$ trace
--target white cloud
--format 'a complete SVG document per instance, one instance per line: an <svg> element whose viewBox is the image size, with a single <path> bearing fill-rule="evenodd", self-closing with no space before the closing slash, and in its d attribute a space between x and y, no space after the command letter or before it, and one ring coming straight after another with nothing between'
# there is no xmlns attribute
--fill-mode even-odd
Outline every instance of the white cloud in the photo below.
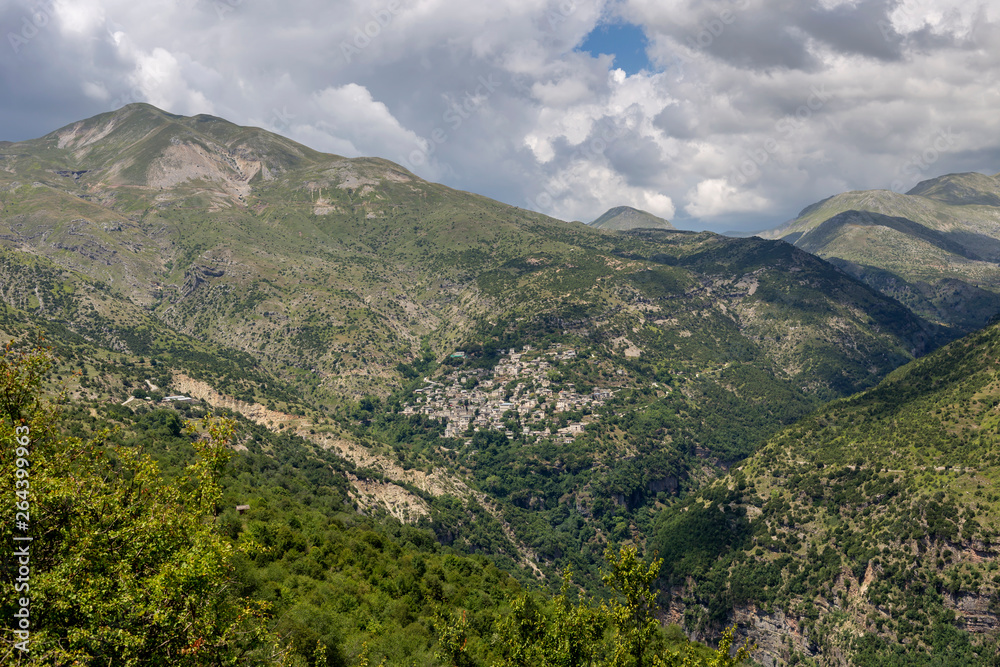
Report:
<svg viewBox="0 0 1000 667"><path fill-rule="evenodd" d="M100 28L105 23L105 15L104 10L100 3L92 0L57 0L53 4L54 12L58 18L61 30L65 33L87 34Z"/></svg>
<svg viewBox="0 0 1000 667"><path fill-rule="evenodd" d="M6 139L36 137L68 122L128 101L147 101L177 113L215 113L236 122L264 126L320 149L346 155L376 155L404 163L425 177L563 217L593 219L611 205L630 204L676 220L679 225L756 228L783 221L804 206L841 189L904 187L941 172L967 170L1000 171L1000 33L994 11L987 3L967 0L652 0L506 0L470 4L457 0L339 1L295 0L279 5L252 1L56 0L56 21L0 60L0 76L12 94L0 100ZM625 75L608 57L596 58L573 50L600 21L611 14L643 27L662 72ZM931 162L918 160L941 129L950 127L955 140ZM0 8L0 26L21 26L29 4L10 3ZM348 60L341 47L355 44Z"/></svg>
<svg viewBox="0 0 1000 667"><path fill-rule="evenodd" d="M988 2L964 0L901 0L889 14L893 28L902 34L910 34L928 27L934 34L947 35L963 39L971 35L979 21L985 19L989 9Z"/></svg>
<svg viewBox="0 0 1000 667"><path fill-rule="evenodd" d="M674 217L676 210L671 198L663 194L629 185L621 175L605 166L595 165L586 161L578 161L562 171L553 175L544 184L544 190L534 199L540 208L548 209L553 215L562 219L589 222L608 209L620 205L627 205L648 211L663 218L670 219Z"/></svg>
<svg viewBox="0 0 1000 667"><path fill-rule="evenodd" d="M139 52L135 54L135 67L129 81L141 93L145 100L154 105L178 113L189 115L203 113L214 114L215 110L213 103L209 100L205 90L196 88L198 83L206 84L208 79L213 78L211 73L198 63L192 61L184 54L177 55L157 46L150 52Z"/></svg>
<svg viewBox="0 0 1000 667"><path fill-rule="evenodd" d="M689 193L686 210L690 215L700 218L713 218L728 214L750 211L755 212L766 211L771 204L768 200L751 192L740 191L723 179L708 179L698 183L693 192Z"/></svg>
<svg viewBox="0 0 1000 667"><path fill-rule="evenodd" d="M338 152L348 157L367 155L390 155L408 147L412 149L426 149L426 143L413 132L404 128L384 103L374 100L371 94L365 87L352 83L337 87L330 87L316 93L314 97L320 116L312 125L335 141L341 141L348 148Z"/></svg>
<svg viewBox="0 0 1000 667"><path fill-rule="evenodd" d="M108 100L110 96L106 88L103 83L87 81L82 84L83 91L86 96L95 100L102 101Z"/></svg>

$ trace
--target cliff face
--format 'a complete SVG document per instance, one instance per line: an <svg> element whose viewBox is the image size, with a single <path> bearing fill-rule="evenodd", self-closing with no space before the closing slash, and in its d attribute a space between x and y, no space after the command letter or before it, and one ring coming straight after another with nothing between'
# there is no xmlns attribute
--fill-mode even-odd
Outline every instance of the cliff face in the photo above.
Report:
<svg viewBox="0 0 1000 667"><path fill-rule="evenodd" d="M801 620L787 615L781 610L769 613L751 604L735 610L734 619L739 628L738 635L741 642L749 640L752 644L756 644L756 649L753 653L753 658L765 667L775 667L787 663L794 653L811 659L817 655L819 648L802 629Z"/></svg>
<svg viewBox="0 0 1000 667"><path fill-rule="evenodd" d="M821 664L842 667L856 665L852 641L868 633L879 634L873 619L891 619L898 611L887 605L875 605L866 593L870 586L879 579L882 570L870 565L862 582L843 598L817 598L812 601L819 617L842 618L843 622L831 636L810 627L810 618L794 613L788 614L781 609L770 611L753 604L741 605L734 610L733 620L739 627L738 636L757 645L753 658L766 667L778 667L789 663L795 656L821 659ZM967 591L954 594L942 591L943 608L954 613L954 626L971 634L974 643L996 641L1000 627L1000 607L996 593ZM977 562L990 568L1000 566L1000 549L992 548ZM969 552L977 551L975 543L949 546L954 550ZM839 580L836 587L838 593L845 590L844 583L852 580L848 574ZM881 636L890 643L898 640L894 633L886 633ZM804 600L796 600L791 605L792 609L803 604Z"/></svg>
<svg viewBox="0 0 1000 667"><path fill-rule="evenodd" d="M753 659L765 667L780 667L800 658L816 659L823 666L850 667L857 664L857 640L865 635L878 636L888 643L898 643L927 647L926 643L897 633L880 631L894 619L905 617L907 611L890 604L876 604L877 597L868 593L885 577L883 569L870 563L859 582L848 569L841 572L834 581L831 596L818 596L809 600L800 597L782 601L781 605L747 603L736 605L725 623L737 625L736 636L740 644L748 640L754 646ZM950 612L954 627L968 634L973 645L995 645L1000 634L1000 597L995 590L961 591L953 593L943 588L938 598L946 615ZM987 571L1000 570L1000 545L972 541L934 545L957 554L952 566L959 568L980 567ZM664 618L665 622L683 624L685 618L698 614L698 605L688 605L696 588L692 586L682 586L671 591L671 603ZM720 628L710 627L690 634L692 639L711 643ZM949 569L938 569L937 574L943 582ZM832 625L819 619L837 619ZM807 615L800 612L805 608L812 610ZM918 545L914 544L914 553L919 551Z"/></svg>

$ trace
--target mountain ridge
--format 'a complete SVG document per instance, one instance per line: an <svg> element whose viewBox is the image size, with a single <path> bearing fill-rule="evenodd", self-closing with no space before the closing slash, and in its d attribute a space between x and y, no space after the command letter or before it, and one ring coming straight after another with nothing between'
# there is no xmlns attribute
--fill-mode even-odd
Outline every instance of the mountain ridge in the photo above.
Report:
<svg viewBox="0 0 1000 667"><path fill-rule="evenodd" d="M776 228L756 233L763 238L782 239L826 259L890 297L897 298L925 318L953 329L958 336L983 326L1000 308L1000 178L974 172L946 175L922 181L905 194L884 190L847 192L830 197L804 208L796 218ZM960 293L977 303L975 309L964 306Z"/></svg>
<svg viewBox="0 0 1000 667"><path fill-rule="evenodd" d="M570 565L587 591L601 589L600 567L607 544L628 542L655 548L657 518L825 403L870 388L898 367L939 347L954 335L814 254L775 239L732 239L709 233L645 228L612 233L562 221L426 181L382 158L346 158L298 149L292 141L212 117L181 117L138 106L71 124L38 140L20 142L0 160L0 295L13 313L3 326L23 338L27 322L44 324L118 352L93 352L116 362L94 363L79 395L128 418L151 381L165 390L176 387L290 437L295 435L352 465L340 483L359 510L427 528L443 545L488 558L525 577L553 582ZM933 229L893 222L945 245L955 239ZM199 374L187 368L200 360L210 365Z"/></svg>

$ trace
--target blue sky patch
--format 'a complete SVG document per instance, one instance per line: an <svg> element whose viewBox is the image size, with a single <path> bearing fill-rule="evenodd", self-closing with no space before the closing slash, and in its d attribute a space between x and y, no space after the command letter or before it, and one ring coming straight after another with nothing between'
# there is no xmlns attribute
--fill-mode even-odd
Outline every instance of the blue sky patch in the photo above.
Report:
<svg viewBox="0 0 1000 667"><path fill-rule="evenodd" d="M648 41L642 29L636 25L624 23L599 25L587 36L577 50L587 52L596 57L601 54L614 54L614 67L622 69L629 75L635 74L642 70L655 71L646 53Z"/></svg>

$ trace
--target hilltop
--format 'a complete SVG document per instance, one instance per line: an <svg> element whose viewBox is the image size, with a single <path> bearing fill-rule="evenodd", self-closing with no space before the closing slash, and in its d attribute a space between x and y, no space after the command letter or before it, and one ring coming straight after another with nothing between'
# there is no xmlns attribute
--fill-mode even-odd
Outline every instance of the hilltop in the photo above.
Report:
<svg viewBox="0 0 1000 667"><path fill-rule="evenodd" d="M626 206L619 206L610 209L589 224L592 228L613 231L626 231L636 229L650 229L675 230L674 226L668 221L645 211Z"/></svg>
<svg viewBox="0 0 1000 667"><path fill-rule="evenodd" d="M763 238L779 238L828 260L883 293L900 300L921 316L949 327L957 333L968 333L982 326L1000 310L1000 178L977 173L943 175L920 183L905 194L880 190L842 193L807 207L795 219L779 227L757 234Z"/></svg>

